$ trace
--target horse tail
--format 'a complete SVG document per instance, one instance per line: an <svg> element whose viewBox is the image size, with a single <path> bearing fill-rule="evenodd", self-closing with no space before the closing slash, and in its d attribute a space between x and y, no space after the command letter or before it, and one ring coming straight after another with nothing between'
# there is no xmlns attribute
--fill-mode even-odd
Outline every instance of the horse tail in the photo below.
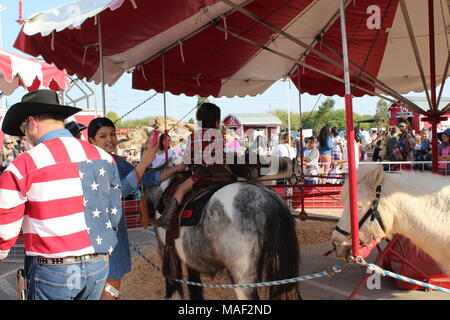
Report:
<svg viewBox="0 0 450 320"><path fill-rule="evenodd" d="M263 236L262 258L262 263L265 281L281 280L293 278L299 276L300 268L300 251L295 226L295 221L286 203L277 195L273 191L266 189L266 191L273 199L272 203L271 214L268 215ZM293 300L301 299L298 283L294 282L289 284L283 285L270 286L268 292L268 299Z"/></svg>

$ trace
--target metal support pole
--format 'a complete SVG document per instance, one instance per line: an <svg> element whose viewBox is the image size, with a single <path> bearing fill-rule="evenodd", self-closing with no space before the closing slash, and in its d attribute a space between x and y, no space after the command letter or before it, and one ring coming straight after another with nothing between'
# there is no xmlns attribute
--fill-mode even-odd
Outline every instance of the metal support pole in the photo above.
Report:
<svg viewBox="0 0 450 320"><path fill-rule="evenodd" d="M292 142L291 135L291 100L290 102L291 98L290 92L291 94L291 88L290 79L288 78L286 79L287 83L288 87L287 86L288 92L288 135L289 133L288 139L288 143L290 147Z"/></svg>
<svg viewBox="0 0 450 320"><path fill-rule="evenodd" d="M103 39L102 35L101 18L99 13L97 16L98 33L99 43L99 57L101 73L101 77L102 95L102 103L103 117L106 117L106 105L105 84L104 70L103 57Z"/></svg>
<svg viewBox="0 0 450 320"><path fill-rule="evenodd" d="M300 161L301 165L300 167L300 171L301 181L303 184L304 180L303 159L304 158L303 145L303 136L302 111L301 90L300 70L300 66L298 66L297 71L297 76L298 74L297 81L297 85L299 92L299 119L300 139L299 147Z"/></svg>
<svg viewBox="0 0 450 320"><path fill-rule="evenodd" d="M300 140L299 144L300 164L300 183L304 185L304 175L303 164L304 160L303 143L303 135L302 112L301 89L300 70L300 66L298 66L297 71L297 85L299 93L299 120ZM304 188L302 185L301 190L301 212L298 214L302 217L308 216L305 210Z"/></svg>
<svg viewBox="0 0 450 320"><path fill-rule="evenodd" d="M430 77L431 103L430 107L432 130L432 173L438 173L439 162L438 159L438 142L437 135L438 113L438 109L436 97L436 70L435 51L435 47L434 6L433 0L428 0L429 29L429 37L430 59Z"/></svg>
<svg viewBox="0 0 450 320"><path fill-rule="evenodd" d="M165 155L165 159L166 159L165 163L165 167L169 168L168 148L168 139L167 118L167 110L166 93L166 89L165 68L165 55L162 55L162 74L163 86L164 116L164 132L165 136L164 137Z"/></svg>
<svg viewBox="0 0 450 320"><path fill-rule="evenodd" d="M353 256L359 256L359 233L357 199L357 184L355 160L355 134L353 122L353 113L349 66L347 39L345 16L345 9L343 0L339 0L340 4L340 14L342 38L343 59L344 65L345 95L346 125L346 132L348 144L348 166L349 174L348 178L349 186L351 225L352 247Z"/></svg>

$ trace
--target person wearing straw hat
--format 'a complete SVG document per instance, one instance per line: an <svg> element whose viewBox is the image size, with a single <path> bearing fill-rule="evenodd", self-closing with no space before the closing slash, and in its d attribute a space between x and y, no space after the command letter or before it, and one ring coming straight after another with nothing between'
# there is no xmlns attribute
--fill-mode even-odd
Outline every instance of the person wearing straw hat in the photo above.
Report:
<svg viewBox="0 0 450 320"><path fill-rule="evenodd" d="M128 154L127 161L129 161L131 163L135 162L139 162L141 157L141 155L136 146L132 145L129 149L130 151L129 156Z"/></svg>
<svg viewBox="0 0 450 320"><path fill-rule="evenodd" d="M6 112L2 126L3 132L15 136L25 136L33 148L16 157L0 177L0 260L6 258L22 228L25 245L25 268L29 300L95 300L100 299L109 269L109 257L112 253L117 242L116 231L122 214L121 201L121 187L118 169L112 156L87 142L74 138L70 132L64 128L64 119L80 111L79 108L61 105L56 92L48 90L37 90L24 95L21 102L15 104Z"/></svg>

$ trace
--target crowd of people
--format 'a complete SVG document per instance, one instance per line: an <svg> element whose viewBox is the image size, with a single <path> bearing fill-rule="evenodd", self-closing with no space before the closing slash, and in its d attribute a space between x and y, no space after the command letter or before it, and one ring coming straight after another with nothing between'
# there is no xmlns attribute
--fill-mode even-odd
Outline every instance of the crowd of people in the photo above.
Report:
<svg viewBox="0 0 450 320"><path fill-rule="evenodd" d="M418 133L412 132L409 122L405 120L386 130L373 129L369 130L355 128L355 160L357 167L360 161L387 162L384 166L387 171L406 170L410 169L431 171L431 163L422 163L432 161L431 134L431 128L424 128ZM311 137L305 137L302 142L304 183L342 183L348 171L347 146L347 141L344 134L337 128L326 125L316 134ZM224 129L223 132L225 139L224 151L242 154L246 152L253 152L266 156L286 157L292 159L297 158L300 162L300 130L295 137L286 132L279 134L274 133L270 138L263 135L257 135L251 142L249 137L241 137L234 130ZM439 161L450 161L449 141L450 128L438 132L438 143ZM169 146L168 153L169 161L182 157L186 147L185 138L169 137ZM165 150L162 143L163 136L161 136L160 146L155 160L150 167L154 168L163 165L166 159ZM127 160L135 164L139 161L133 157L133 151L135 147L131 147L128 155L123 155ZM439 167L441 171L449 171L450 167L445 163L441 163ZM393 164L389 162L420 162L416 164Z"/></svg>
<svg viewBox="0 0 450 320"><path fill-rule="evenodd" d="M233 131L220 132L220 108L210 103L204 103L197 110L196 118L204 124L187 139L160 135L155 145L150 136L143 146L132 146L124 157L117 155L118 140L114 123L109 118L95 118L86 126L73 122L64 124L64 120L81 110L77 108L61 105L55 92L48 90L36 90L25 95L20 102L9 108L3 120L2 129L8 136L4 139L1 154L3 172L0 178L0 263L6 257L23 229L26 256L24 262L27 279L27 299L98 299L109 300L119 298L122 277L132 269L125 217L122 211L122 200L142 186L157 186L189 165L190 176L178 185L172 197L170 197L160 218L151 224L168 230L186 194L192 190L195 184L210 177L226 163L209 165L204 157L200 162L193 162L196 152L206 152L215 141L224 146L224 153L254 153L303 161L304 182L308 184L327 183L334 180L342 182L348 167L347 142L336 127L323 126L317 135L300 140L300 135L293 137L287 132L267 138L259 134L253 141L239 136ZM407 122L401 122L388 131L355 131L355 161L357 166L371 154L373 161L419 161L431 159L430 134L426 129L418 135L413 134ZM439 160L450 161L450 128L440 134ZM163 166L182 156L183 160L173 167ZM81 132L87 129L88 142L81 139ZM207 136L207 130L216 130L218 136ZM447 163L442 163L439 168L447 170ZM184 161L188 155L191 162ZM78 276L74 281L74 271ZM14 141L13 136L21 137Z"/></svg>

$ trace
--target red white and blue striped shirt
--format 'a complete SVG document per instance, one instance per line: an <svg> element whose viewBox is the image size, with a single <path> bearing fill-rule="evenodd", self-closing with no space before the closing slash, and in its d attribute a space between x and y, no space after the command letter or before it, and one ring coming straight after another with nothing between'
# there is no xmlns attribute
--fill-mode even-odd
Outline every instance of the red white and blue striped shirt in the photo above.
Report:
<svg viewBox="0 0 450 320"><path fill-rule="evenodd" d="M117 241L116 230L122 213L121 202L120 178L116 164L112 156L103 150L89 143L75 138L65 128L47 133L36 147L22 154L13 161L0 176L0 260L5 258L16 241L22 227L24 239L26 255L58 258L96 253L111 253Z"/></svg>

